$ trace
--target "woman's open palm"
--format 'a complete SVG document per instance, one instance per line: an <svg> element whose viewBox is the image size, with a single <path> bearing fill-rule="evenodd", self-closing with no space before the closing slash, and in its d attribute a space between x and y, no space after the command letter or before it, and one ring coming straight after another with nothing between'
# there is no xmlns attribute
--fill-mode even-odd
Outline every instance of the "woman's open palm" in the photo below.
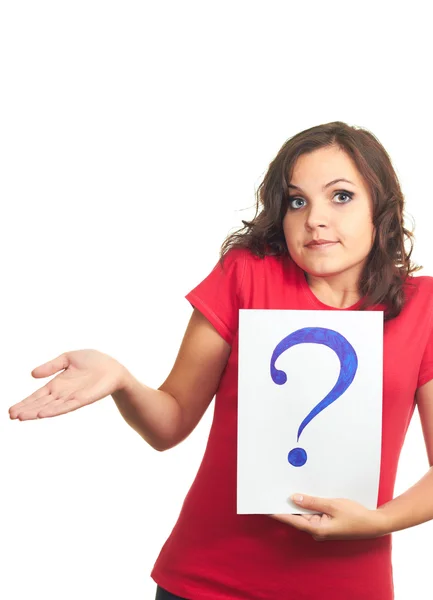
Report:
<svg viewBox="0 0 433 600"><path fill-rule="evenodd" d="M58 375L37 391L9 409L10 419L28 420L55 416L69 412L90 404L109 395L122 388L126 380L127 369L113 358L108 355L93 349L88 349L68 352L62 354L56 358L35 368L31 373L33 377L40 378L47 377L61 371Z"/></svg>

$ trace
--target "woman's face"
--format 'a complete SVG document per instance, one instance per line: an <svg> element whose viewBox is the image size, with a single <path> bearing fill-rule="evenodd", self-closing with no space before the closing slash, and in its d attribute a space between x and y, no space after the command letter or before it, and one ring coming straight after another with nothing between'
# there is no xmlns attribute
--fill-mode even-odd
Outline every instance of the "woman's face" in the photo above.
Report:
<svg viewBox="0 0 433 600"><path fill-rule="evenodd" d="M288 249L292 258L304 271L315 277L325 277L343 274L345 283L357 282L373 244L375 231L372 221L372 200L360 174L349 156L338 147L326 147L301 156L297 159L290 183L290 197L287 201L287 212L283 221L283 229ZM337 243L327 246L308 247L307 244L316 239L324 239ZM334 180L343 178L351 182L341 181L328 185Z"/></svg>

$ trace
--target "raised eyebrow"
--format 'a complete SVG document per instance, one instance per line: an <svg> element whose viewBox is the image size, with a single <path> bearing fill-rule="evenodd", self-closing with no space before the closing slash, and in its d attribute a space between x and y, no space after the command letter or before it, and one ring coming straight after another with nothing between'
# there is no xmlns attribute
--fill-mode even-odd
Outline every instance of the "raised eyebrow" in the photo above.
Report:
<svg viewBox="0 0 433 600"><path fill-rule="evenodd" d="M349 180L348 180L344 178L338 178L324 185L322 188L323 191L329 187L339 182L346 182L351 184L355 186L355 184ZM302 188L293 184L288 184L288 187L294 189L298 190L301 192L303 192Z"/></svg>

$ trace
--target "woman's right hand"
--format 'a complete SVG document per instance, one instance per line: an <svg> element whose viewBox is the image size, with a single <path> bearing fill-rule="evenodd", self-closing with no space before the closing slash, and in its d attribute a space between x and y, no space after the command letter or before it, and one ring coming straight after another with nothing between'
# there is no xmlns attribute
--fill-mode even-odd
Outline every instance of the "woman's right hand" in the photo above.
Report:
<svg viewBox="0 0 433 600"><path fill-rule="evenodd" d="M52 360L37 367L31 373L33 377L40 378L47 377L61 371L58 375L37 391L9 409L10 419L28 420L55 416L67 413L106 397L123 388L127 383L129 373L126 368L113 358L97 350L85 349L65 353Z"/></svg>

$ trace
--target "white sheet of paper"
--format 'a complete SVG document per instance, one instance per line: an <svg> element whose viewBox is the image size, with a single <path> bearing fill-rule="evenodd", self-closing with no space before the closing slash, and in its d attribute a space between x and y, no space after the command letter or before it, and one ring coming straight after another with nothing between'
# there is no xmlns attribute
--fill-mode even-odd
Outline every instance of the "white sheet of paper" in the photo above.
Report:
<svg viewBox="0 0 433 600"><path fill-rule="evenodd" d="M371 509L377 508L381 455L383 355L383 311L272 310L240 309L239 314L238 434L237 487L237 514L312 513L294 504L288 497L295 492L330 498L338 497L352 499ZM336 399L311 416L298 436L299 427L310 412L332 391L341 374L346 380L337 391ZM288 377L285 383L277 382L278 377L284 379L282 372ZM301 447L289 456L290 450ZM270 369L274 354L274 369Z"/></svg>

